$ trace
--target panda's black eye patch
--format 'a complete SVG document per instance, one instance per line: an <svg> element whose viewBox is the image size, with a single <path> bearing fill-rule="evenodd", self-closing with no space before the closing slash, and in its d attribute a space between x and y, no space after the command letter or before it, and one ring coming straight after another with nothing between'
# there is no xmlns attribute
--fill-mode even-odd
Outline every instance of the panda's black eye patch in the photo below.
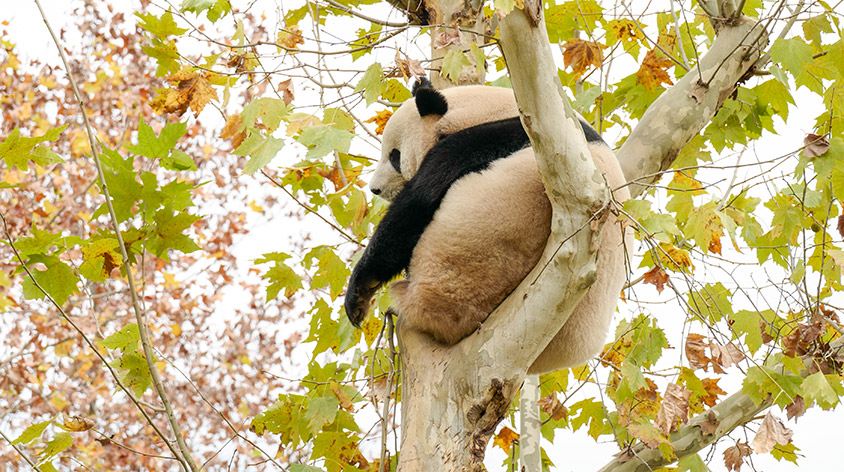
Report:
<svg viewBox="0 0 844 472"><path fill-rule="evenodd" d="M389 156L389 160L391 164L398 173L401 173L401 155L399 149L393 149Z"/></svg>

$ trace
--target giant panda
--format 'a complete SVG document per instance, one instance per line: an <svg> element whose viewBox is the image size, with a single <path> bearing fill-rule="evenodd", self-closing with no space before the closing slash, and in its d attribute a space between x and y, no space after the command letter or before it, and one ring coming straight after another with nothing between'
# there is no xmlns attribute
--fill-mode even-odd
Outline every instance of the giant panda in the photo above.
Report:
<svg viewBox="0 0 844 472"><path fill-rule="evenodd" d="M344 307L351 322L357 327L367 314L372 296L379 287L407 269L407 279L392 284L391 295L402 329L418 330L447 345L454 345L473 332L524 278L540 258L550 233L551 209L528 138L522 126L512 90L486 86L463 86L437 91L424 79L413 88L414 98L402 104L390 118L383 133L382 155L369 186L374 194L393 201L350 276ZM602 348L621 289L625 281L626 231L620 221L611 215L600 235L596 280L574 310L568 320L527 372L540 373L580 364L596 355ZM597 132L581 120L588 147L597 167L603 173L617 201L630 198L618 161Z"/></svg>

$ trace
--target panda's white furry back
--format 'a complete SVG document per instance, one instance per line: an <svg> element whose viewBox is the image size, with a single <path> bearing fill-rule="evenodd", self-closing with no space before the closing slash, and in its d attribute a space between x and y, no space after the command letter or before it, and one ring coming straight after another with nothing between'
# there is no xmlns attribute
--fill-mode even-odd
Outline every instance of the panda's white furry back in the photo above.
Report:
<svg viewBox="0 0 844 472"><path fill-rule="evenodd" d="M391 292L401 328L418 330L445 344L454 344L472 333L522 280L535 265L544 250L550 228L551 210L531 148L523 148L493 159L477 170L460 175L450 185L429 220L419 223L421 234L413 247L407 270L408 278L393 284ZM405 207L415 191L430 200L423 181L414 180L426 156L437 155L437 166L466 165L461 159L478 159L466 146L478 138L482 140L499 135L501 131L485 129L483 124L519 115L511 90L492 87L474 86L449 88L439 96L448 106L434 104L432 113L419 99L403 104L386 125L383 141L385 148L371 185L374 191L393 199L402 191L400 206ZM602 347L626 276L625 261L625 230L612 218L602 229L597 266L597 279L560 331L532 366L529 372L543 372L579 364L594 356ZM620 167L615 157L593 130L585 128L595 164L604 174L618 201L626 200L629 196ZM413 211L397 209L387 223L401 232L414 216ZM437 144L436 139L463 130L451 143ZM390 252L379 251L379 257L366 263L377 268L378 258L390 259ZM446 149L430 154L429 149L447 144ZM379 228L383 239L389 228ZM423 172L432 173L429 165ZM421 140L412 142L415 134Z"/></svg>

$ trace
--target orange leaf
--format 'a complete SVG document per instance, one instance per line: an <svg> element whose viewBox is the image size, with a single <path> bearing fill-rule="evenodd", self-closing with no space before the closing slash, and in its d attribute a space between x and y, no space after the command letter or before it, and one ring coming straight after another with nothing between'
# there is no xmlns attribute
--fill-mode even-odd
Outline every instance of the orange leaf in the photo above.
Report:
<svg viewBox="0 0 844 472"><path fill-rule="evenodd" d="M724 462L729 472L735 471L738 472L743 464L743 458L751 455L751 450L747 443L738 442L735 446L727 448L724 452Z"/></svg>
<svg viewBox="0 0 844 472"><path fill-rule="evenodd" d="M601 45L595 42L574 39L567 42L563 47L563 53L564 63L566 67L571 66L576 77L580 76L587 70L590 65L599 68L603 60L603 55Z"/></svg>
<svg viewBox="0 0 844 472"><path fill-rule="evenodd" d="M653 269L644 274L643 282L654 285L659 293L663 291L665 284L668 282L669 278L666 272L662 268L658 267L654 267Z"/></svg>
<svg viewBox="0 0 844 472"><path fill-rule="evenodd" d="M659 86L663 83L670 85L673 84L666 70L673 65L672 61L666 58L657 55L655 50L650 50L647 53L636 75L638 80L646 89L651 90Z"/></svg>
<svg viewBox="0 0 844 472"><path fill-rule="evenodd" d="M376 125L375 133L378 135L382 134L387 123L387 122L392 115L392 111L386 109L376 113L374 116L364 121L367 123L375 123Z"/></svg>
<svg viewBox="0 0 844 472"><path fill-rule="evenodd" d="M519 434L507 427L503 427L495 436L493 440L493 444L499 447L503 450L508 453L511 451L513 443L519 440Z"/></svg>

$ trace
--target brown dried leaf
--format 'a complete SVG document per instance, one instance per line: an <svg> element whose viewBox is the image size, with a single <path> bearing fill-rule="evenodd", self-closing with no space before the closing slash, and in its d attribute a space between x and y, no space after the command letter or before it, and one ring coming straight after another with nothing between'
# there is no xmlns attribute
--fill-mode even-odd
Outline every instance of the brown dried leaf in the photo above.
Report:
<svg viewBox="0 0 844 472"><path fill-rule="evenodd" d="M421 77L425 75L425 70L419 61L411 59L406 56L402 59L400 52L396 51L395 59L396 65L396 75L405 79L413 77Z"/></svg>
<svg viewBox="0 0 844 472"><path fill-rule="evenodd" d="M844 214L842 214L842 215L838 217L837 228L838 231L840 235L844 238Z"/></svg>
<svg viewBox="0 0 844 472"><path fill-rule="evenodd" d="M696 333L689 333L686 338L685 349L685 353L692 369L702 369L706 370L709 364L712 360L706 356L705 350L707 345L704 341L704 336Z"/></svg>
<svg viewBox="0 0 844 472"><path fill-rule="evenodd" d="M599 68L603 61L603 53L600 44L590 41L586 41L578 39L574 39L569 41L563 45L563 50L564 65L567 67L571 66L574 73L575 77L579 77L587 70L590 65Z"/></svg>
<svg viewBox="0 0 844 472"><path fill-rule="evenodd" d="M690 391L683 387L673 383L668 385L663 401L657 414L655 425L663 434L667 435L676 428L677 425L685 422L688 419Z"/></svg>
<svg viewBox="0 0 844 472"><path fill-rule="evenodd" d="M548 414L553 420L558 421L566 418L568 413L567 409L559 400L554 393L542 398L538 402L541 410Z"/></svg>
<svg viewBox="0 0 844 472"><path fill-rule="evenodd" d="M660 443L664 442L668 439L659 430L649 423L635 423L628 426L628 430L633 436L641 441L649 448L655 448L659 447Z"/></svg>
<svg viewBox="0 0 844 472"><path fill-rule="evenodd" d="M805 402L802 396L797 395L792 403L789 404L786 408L787 418L790 420L794 418L797 418L803 415L806 409Z"/></svg>
<svg viewBox="0 0 844 472"><path fill-rule="evenodd" d="M804 153L806 156L811 158L820 156L826 153L830 146L829 142L824 137L810 133L804 139Z"/></svg>
<svg viewBox="0 0 844 472"><path fill-rule="evenodd" d="M277 91L282 93L283 100L287 105L291 104L294 99L294 90L293 86L292 79L288 79L281 82L277 87Z"/></svg>
<svg viewBox="0 0 844 472"><path fill-rule="evenodd" d="M725 372L722 369L732 366L744 359L744 355L734 343L731 342L722 346L715 343L710 343L711 359L713 363L714 372L721 373Z"/></svg>
<svg viewBox="0 0 844 472"><path fill-rule="evenodd" d="M494 436L493 443L494 445L499 447L503 450L509 454L512 448L513 443L519 439L519 434L509 428L505 426Z"/></svg>
<svg viewBox="0 0 844 472"><path fill-rule="evenodd" d="M751 445L754 452L761 454L769 453L777 444L782 445L788 444L791 440L793 432L784 425L779 419L774 417L770 411L766 415Z"/></svg>
<svg viewBox="0 0 844 472"><path fill-rule="evenodd" d="M665 271L660 267L655 267L644 274L643 282L654 285L660 294L664 289L665 284L669 281L669 277Z"/></svg>
<svg viewBox="0 0 844 472"><path fill-rule="evenodd" d="M715 433L720 422L717 417L713 410L708 410L705 421L701 422L699 425L703 433L707 435L711 435Z"/></svg>
<svg viewBox="0 0 844 472"><path fill-rule="evenodd" d="M750 456L752 452L747 443L739 442L734 446L727 448L724 452L724 462L729 472L736 471L736 472L740 471L744 458Z"/></svg>
<svg viewBox="0 0 844 472"><path fill-rule="evenodd" d="M638 80L646 89L651 90L658 87L664 83L670 85L674 85L666 70L674 64L671 60L657 55L656 50L650 50L647 53L639 69L636 74Z"/></svg>

